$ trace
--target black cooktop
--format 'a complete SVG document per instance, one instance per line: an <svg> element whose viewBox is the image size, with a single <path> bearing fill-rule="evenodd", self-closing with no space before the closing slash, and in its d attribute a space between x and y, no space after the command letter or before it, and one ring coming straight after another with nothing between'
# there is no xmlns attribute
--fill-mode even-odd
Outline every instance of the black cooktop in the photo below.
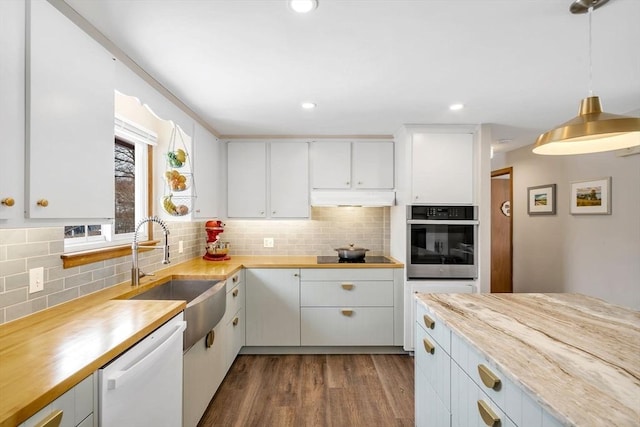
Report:
<svg viewBox="0 0 640 427"><path fill-rule="evenodd" d="M317 256L317 264L331 264L354 263L367 263L371 264L382 263L393 263L393 261L386 257L382 256L366 256L360 259L342 259L337 256Z"/></svg>

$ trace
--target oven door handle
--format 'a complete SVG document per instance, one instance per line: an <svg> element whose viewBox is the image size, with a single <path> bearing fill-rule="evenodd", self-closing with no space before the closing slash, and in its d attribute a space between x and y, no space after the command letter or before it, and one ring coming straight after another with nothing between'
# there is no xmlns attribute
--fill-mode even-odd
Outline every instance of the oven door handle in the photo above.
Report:
<svg viewBox="0 0 640 427"><path fill-rule="evenodd" d="M412 225L471 225L478 225L480 221L474 220L416 220L407 220L407 224Z"/></svg>

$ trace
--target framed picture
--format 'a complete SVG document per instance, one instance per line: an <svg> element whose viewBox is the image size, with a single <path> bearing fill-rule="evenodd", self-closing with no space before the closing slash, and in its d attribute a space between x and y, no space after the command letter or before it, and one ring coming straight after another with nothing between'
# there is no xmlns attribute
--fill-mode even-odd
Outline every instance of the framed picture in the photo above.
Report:
<svg viewBox="0 0 640 427"><path fill-rule="evenodd" d="M556 215L556 184L547 184L549 185L544 185L532 187L528 187L528 202L527 206L529 215Z"/></svg>
<svg viewBox="0 0 640 427"><path fill-rule="evenodd" d="M603 178L585 181L577 181L571 182L570 203L570 214L611 214L611 177Z"/></svg>

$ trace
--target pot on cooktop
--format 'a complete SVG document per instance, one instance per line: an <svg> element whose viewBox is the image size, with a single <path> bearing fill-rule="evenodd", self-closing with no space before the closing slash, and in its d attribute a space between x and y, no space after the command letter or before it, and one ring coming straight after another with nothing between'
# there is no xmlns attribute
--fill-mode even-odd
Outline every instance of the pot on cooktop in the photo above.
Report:
<svg viewBox="0 0 640 427"><path fill-rule="evenodd" d="M354 244L350 244L349 247L344 247L335 249L337 252L340 259L345 259L352 260L361 259L365 257L366 253L370 249L355 247Z"/></svg>

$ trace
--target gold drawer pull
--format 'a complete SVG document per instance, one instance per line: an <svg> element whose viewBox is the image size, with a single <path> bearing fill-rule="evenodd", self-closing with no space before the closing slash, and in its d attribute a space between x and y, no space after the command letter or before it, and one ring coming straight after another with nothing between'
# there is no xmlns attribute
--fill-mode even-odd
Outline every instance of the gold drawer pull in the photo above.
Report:
<svg viewBox="0 0 640 427"><path fill-rule="evenodd" d="M232 278L232 283L234 283L234 284L238 282L239 280L239 275L238 277L237 275Z"/></svg>
<svg viewBox="0 0 640 427"><path fill-rule="evenodd" d="M341 285L342 289L347 290L352 290L354 286L352 283L342 283Z"/></svg>
<svg viewBox="0 0 640 427"><path fill-rule="evenodd" d="M232 296L235 297L237 297L239 293L239 290L238 289L234 289L232 292Z"/></svg>
<svg viewBox="0 0 640 427"><path fill-rule="evenodd" d="M10 207L14 205L15 204L15 200L13 198L9 197L2 199L0 203L3 205Z"/></svg>
<svg viewBox="0 0 640 427"><path fill-rule="evenodd" d="M61 410L57 410L35 425L35 427L58 427L60 426L63 415L63 411Z"/></svg>
<svg viewBox="0 0 640 427"><path fill-rule="evenodd" d="M482 419L487 426L492 427L496 427L500 426L500 419L491 408L487 403L482 400L477 401L478 409Z"/></svg>
<svg viewBox="0 0 640 427"><path fill-rule="evenodd" d="M237 326L239 322L239 318L237 317L235 317L232 322L233 326Z"/></svg>
<svg viewBox="0 0 640 427"><path fill-rule="evenodd" d="M213 345L215 338L215 332L216 331L212 330L207 333L205 341L205 348L209 348Z"/></svg>
<svg viewBox="0 0 640 427"><path fill-rule="evenodd" d="M423 316L424 322L426 327L430 329L434 329L435 323L435 321L427 315L426 314Z"/></svg>
<svg viewBox="0 0 640 427"><path fill-rule="evenodd" d="M47 207L49 203L47 199L41 199L37 201L37 205L43 207Z"/></svg>
<svg viewBox="0 0 640 427"><path fill-rule="evenodd" d="M427 353L434 354L435 350L435 346L428 340L425 337L423 340L423 344L425 349L427 352Z"/></svg>
<svg viewBox="0 0 640 427"><path fill-rule="evenodd" d="M493 373L489 368L482 364L478 364L478 371L481 379L484 385L489 388L496 390L500 389L501 382L500 378Z"/></svg>
<svg viewBox="0 0 640 427"><path fill-rule="evenodd" d="M352 316L353 312L353 310L351 309L342 309L341 312L343 315L348 317Z"/></svg>

